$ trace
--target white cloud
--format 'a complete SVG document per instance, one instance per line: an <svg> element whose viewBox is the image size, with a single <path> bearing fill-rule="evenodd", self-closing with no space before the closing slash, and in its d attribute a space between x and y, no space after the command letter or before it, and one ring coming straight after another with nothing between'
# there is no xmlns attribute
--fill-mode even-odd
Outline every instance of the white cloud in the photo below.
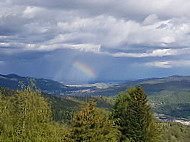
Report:
<svg viewBox="0 0 190 142"><path fill-rule="evenodd" d="M22 47L21 46L23 47L25 51L51 51L59 49L66 49L66 48L78 50L85 52L88 52L99 53L100 47L100 45L86 44L54 44L50 45L52 44L47 45L49 44L44 45L36 44L21 44L16 46Z"/></svg>
<svg viewBox="0 0 190 142"><path fill-rule="evenodd" d="M107 15L113 15L119 17L124 17L128 18L128 17L136 19L139 19L148 15L152 14L156 14L159 16L157 17L166 18L188 16L190 15L190 4L189 0L140 0L142 1L136 0L117 0L119 1L111 0L90 0L92 1L84 0L68 0L70 1L57 0L51 1L53 0L40 1L32 0L28 1L24 0L9 0L9 4L23 6L29 6L27 5L44 7L50 9L62 9L75 10L89 16L100 15L104 13Z"/></svg>
<svg viewBox="0 0 190 142"><path fill-rule="evenodd" d="M118 48L122 45L128 44L132 45L134 44L136 45L141 44L149 46L159 46L170 47L176 44L181 42L181 37L189 38L188 36L184 37L188 34L189 28L189 24L175 25L175 20L171 19L172 20L159 21L155 23L148 25L144 25L140 23L130 20L126 21L122 19L117 19L113 17L109 16L102 15L100 16L91 18L87 18L81 19L82 18L77 18L70 22L58 22L57 25L59 30L62 31L62 36L66 41L72 40L85 42L89 42L93 43L100 44L104 47L104 46L112 48ZM183 44L188 45L189 43Z"/></svg>
<svg viewBox="0 0 190 142"><path fill-rule="evenodd" d="M36 7L27 6L25 10L23 12L23 17L29 18L33 18L37 15L35 14L39 14L42 10L42 8Z"/></svg>
<svg viewBox="0 0 190 142"><path fill-rule="evenodd" d="M148 25L154 24L155 23L159 21L158 16L156 14L153 14L149 15L144 19L143 24Z"/></svg>
<svg viewBox="0 0 190 142"><path fill-rule="evenodd" d="M168 49L157 49L150 52L142 53L125 53L121 52L117 53L106 53L108 54L115 57L139 57L137 58L144 57L159 57L170 56L174 55L173 56L178 54L176 50Z"/></svg>
<svg viewBox="0 0 190 142"><path fill-rule="evenodd" d="M162 43L165 44L169 44L175 42L175 38L170 36L166 36L160 39L161 44Z"/></svg>
<svg viewBox="0 0 190 142"><path fill-rule="evenodd" d="M161 68L165 68L180 67L189 67L190 65L190 60L180 60L178 61L157 61L145 63L146 66L149 66Z"/></svg>
<svg viewBox="0 0 190 142"><path fill-rule="evenodd" d="M27 70L28 63L32 66L32 60L43 63L47 61L47 65L44 69L52 63L53 70L59 70L53 67L61 65L59 61L67 62L71 57L70 61L81 58L83 61L92 62L104 72L111 69L104 69L114 65L122 68L121 73L126 67L127 74L136 70L136 65L138 64L160 68L167 68L172 70L173 67L189 67L190 63L189 59L190 51L190 0L184 0L110 0L37 0L0 0L0 60L5 60L9 71L16 70L14 62L21 64L23 63L24 69L21 66L20 70ZM64 72L70 65L63 65ZM94 53L93 57L89 57L89 52ZM39 71L38 67L32 69ZM110 71L119 74L117 71ZM7 64L7 59L8 61L10 65Z"/></svg>
<svg viewBox="0 0 190 142"><path fill-rule="evenodd" d="M147 57L160 57L175 56L188 56L190 53L190 48L184 48L180 49L156 49L151 51L138 53L134 53L118 52L114 53L104 52L102 53L115 57L131 57L140 58L144 57L142 58Z"/></svg>
<svg viewBox="0 0 190 142"><path fill-rule="evenodd" d="M0 43L0 47L9 47L10 45L10 43L6 43L2 42Z"/></svg>
<svg viewBox="0 0 190 142"><path fill-rule="evenodd" d="M134 0L121 0L117 1L109 0L97 1L77 0L65 1L57 0L53 1L47 0L46 2L33 0L29 1L21 0L15 1L9 0L5 2L0 2L0 10L3 14L0 14L0 47L12 47L6 50L13 50L13 48L20 50L52 51L57 49L68 48L86 52L91 52L110 55L114 57L158 57L171 56L186 55L189 53L190 37L189 35L190 31L190 8L189 10L190 2L186 0L163 0L159 1L153 0L144 0L140 1ZM141 51L131 52L128 50L140 46L145 47L142 51L138 48ZM104 48L108 49L106 52L99 50Z"/></svg>
<svg viewBox="0 0 190 142"><path fill-rule="evenodd" d="M0 61L0 65L5 63L4 62L4 61Z"/></svg>
<svg viewBox="0 0 190 142"><path fill-rule="evenodd" d="M154 62L149 62L144 64L147 66L152 66L162 68L170 68L173 66L169 63L171 62L165 61L156 61Z"/></svg>

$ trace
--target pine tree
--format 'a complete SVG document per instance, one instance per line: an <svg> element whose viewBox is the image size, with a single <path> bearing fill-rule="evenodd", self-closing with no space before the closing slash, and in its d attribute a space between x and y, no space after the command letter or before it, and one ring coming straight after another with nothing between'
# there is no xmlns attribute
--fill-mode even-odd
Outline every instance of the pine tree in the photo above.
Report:
<svg viewBox="0 0 190 142"><path fill-rule="evenodd" d="M131 141L146 142L151 142L156 141L157 137L159 136L159 132L157 127L152 114L150 111L150 106L147 102L147 96L144 92L140 86L137 86L139 87L129 89L125 92L120 93L117 98L115 103L114 110L112 115L116 122L120 127L120 132L121 130L122 135L120 140L123 141L127 139Z"/></svg>
<svg viewBox="0 0 190 142"><path fill-rule="evenodd" d="M14 132L14 128L13 126L14 122L14 118L11 113L11 110L13 110L13 106L11 101L10 100L11 97L6 97L0 93L0 141L5 141L9 142L9 141L11 142L12 141L12 137Z"/></svg>
<svg viewBox="0 0 190 142"><path fill-rule="evenodd" d="M43 134L44 138L47 137L48 137L48 130L47 132L50 122L51 114L51 110L49 105L45 101L43 97L41 97L41 93L37 90L32 90L29 86L26 90L22 91L17 91L15 98L14 104L15 106L15 110L14 114L16 119L15 120L15 131L18 136L19 139L29 139L35 141L37 141L39 137L41 137Z"/></svg>
<svg viewBox="0 0 190 142"><path fill-rule="evenodd" d="M17 91L15 92L17 93L12 96L0 96L0 141L15 142L19 141L32 142L41 142L45 141L50 142L57 138L57 131L54 130L55 127L52 125L51 118L51 111L50 107L43 97L41 97L41 93L37 90L34 90L29 87L26 90L22 91ZM59 137L61 137L60 134Z"/></svg>
<svg viewBox="0 0 190 142"><path fill-rule="evenodd" d="M115 126L113 121L111 120L109 120L108 114L104 111L103 110L99 110L96 108L95 107L95 103L91 102L84 107L83 107L81 111L75 115L71 123L72 124L71 133L70 137L75 141L79 142L86 141L94 142L101 141L106 141L113 142L118 141L118 140L120 133Z"/></svg>

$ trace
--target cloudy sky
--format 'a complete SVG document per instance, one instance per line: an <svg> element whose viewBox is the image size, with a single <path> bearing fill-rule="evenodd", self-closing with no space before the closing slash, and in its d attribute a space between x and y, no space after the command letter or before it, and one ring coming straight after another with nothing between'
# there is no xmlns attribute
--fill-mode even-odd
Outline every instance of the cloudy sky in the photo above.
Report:
<svg viewBox="0 0 190 142"><path fill-rule="evenodd" d="M190 0L116 0L34 0L0 0L0 73L3 74L15 73L24 76L42 77L65 82L70 81L116 80L124 80L153 77L160 77L174 75L190 75Z"/></svg>

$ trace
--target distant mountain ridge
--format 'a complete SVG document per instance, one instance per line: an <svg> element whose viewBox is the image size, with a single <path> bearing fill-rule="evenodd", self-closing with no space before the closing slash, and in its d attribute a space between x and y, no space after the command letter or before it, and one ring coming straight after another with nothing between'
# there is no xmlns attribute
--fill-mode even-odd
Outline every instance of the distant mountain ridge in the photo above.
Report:
<svg viewBox="0 0 190 142"><path fill-rule="evenodd" d="M138 83L138 85L142 86L142 87L145 91L146 92L150 95L154 95L153 94L164 90L175 91L190 91L190 76L171 76L169 77L161 78L149 80L143 81Z"/></svg>
<svg viewBox="0 0 190 142"><path fill-rule="evenodd" d="M0 75L0 86L10 88L16 90L21 88L19 82L22 82L27 87L29 79L35 79L35 83L37 88L42 92L54 95L61 96L73 96L77 97L92 96L105 96L116 97L119 92L124 91L129 87L136 86L140 85L148 96L149 101L152 106L152 111L159 114L164 114L167 116L174 118L185 118L190 120L190 76L174 76L159 78L153 78L143 79L131 81L116 82L108 83L99 83L84 85L65 85L53 80L45 79L38 79L30 77L22 77L15 74L11 74L7 75Z"/></svg>
<svg viewBox="0 0 190 142"><path fill-rule="evenodd" d="M148 78L135 80L129 81L124 81L116 83L111 83L113 84L109 87L104 89L96 90L97 91L93 92L93 95L101 95L112 96L116 96L119 92L124 91L129 87L136 86L140 85L143 89L148 95L153 95L163 90L170 90L174 91L178 90L178 91L182 90L186 90L186 91L190 90L190 76L180 76L177 75L173 76L158 78ZM107 84L109 83L104 83ZM103 82L102 84L104 84Z"/></svg>
<svg viewBox="0 0 190 142"><path fill-rule="evenodd" d="M130 81L122 82L110 85L108 88L105 88L97 90L96 91L91 93L93 95L98 95L116 97L119 92L124 91L128 88L131 87L140 85L148 96L149 103L151 104L152 112L157 113L158 117L163 115L169 118L185 119L190 120L190 76L171 76L169 77L155 78L143 79L132 81Z"/></svg>
<svg viewBox="0 0 190 142"><path fill-rule="evenodd" d="M83 85L65 85L53 80L45 79L38 79L30 77L22 77L15 74L11 74L7 75L0 75L0 86L10 88L16 90L21 88L19 82L22 82L27 87L29 79L35 79L35 83L37 88L41 91L50 94L60 96L74 96L80 98L84 98L84 96L105 96L116 97L119 92L124 91L129 87L136 86L140 85L148 96L148 100L152 107L152 111L159 115L163 113L166 117L177 118L184 118L190 120L190 76L174 76L159 78L154 78L142 79L131 81L127 81L107 83L98 83Z"/></svg>
<svg viewBox="0 0 190 142"><path fill-rule="evenodd" d="M98 83L86 85L76 86L68 85L68 86L63 84L59 82L48 79L39 78L27 77L23 77L16 74L12 74L4 75L0 74L0 86L1 86L17 90L21 88L19 82L21 82L26 86L27 86L30 79L34 79L35 81L36 86L40 91L51 94L56 95L93 95L112 96L116 96L119 92L124 91L129 87L134 86L140 85L148 95L153 95L164 90L168 90L177 91L181 90L190 91L190 76L179 76L177 75L168 77L156 78L149 78L130 81L126 81L109 83ZM104 87L104 86L108 86L109 87Z"/></svg>
<svg viewBox="0 0 190 142"><path fill-rule="evenodd" d="M26 86L28 86L30 79L34 79L35 80L35 84L37 88L41 91L45 93L49 93L55 95L59 95L68 91L76 90L78 88L72 87L70 87L62 84L56 81L51 80L49 79L45 79L41 78L39 79L31 77L22 77L18 75L14 74L12 74L4 75L0 74L0 86L1 86L9 88L16 90L20 90L21 89L21 85L20 82Z"/></svg>
<svg viewBox="0 0 190 142"><path fill-rule="evenodd" d="M10 78L25 78L23 77L22 77L16 74L12 74L4 75L0 74L1 77Z"/></svg>

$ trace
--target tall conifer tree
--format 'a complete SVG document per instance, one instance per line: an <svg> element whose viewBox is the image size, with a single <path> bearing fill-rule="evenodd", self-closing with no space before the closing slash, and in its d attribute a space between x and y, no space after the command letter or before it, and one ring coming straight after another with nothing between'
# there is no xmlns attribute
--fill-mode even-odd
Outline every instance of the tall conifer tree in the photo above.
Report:
<svg viewBox="0 0 190 142"><path fill-rule="evenodd" d="M87 141L94 142L98 142L105 141L114 142L119 140L120 132L119 132L114 124L113 120L109 120L109 118L105 111L95 108L95 103L91 102L84 106L80 112L75 115L71 123L72 124L72 128L70 137L75 141L80 142Z"/></svg>
<svg viewBox="0 0 190 142"><path fill-rule="evenodd" d="M22 91L16 91L16 93L12 96L4 96L0 95L0 141L13 142L23 141L28 142L43 142L45 141L50 142L57 138L57 135L51 122L51 111L50 107L43 97L41 97L41 93L37 90L34 90L29 87L26 90Z"/></svg>
<svg viewBox="0 0 190 142"><path fill-rule="evenodd" d="M146 142L151 142L156 141L159 135L159 132L157 127L152 114L150 111L150 106L147 102L147 96L144 92L142 88L139 86L138 87L129 89L125 92L120 93L117 98L115 104L113 113L113 117L118 125L120 126L120 130L122 133L121 141L126 141L124 140L128 139L131 141Z"/></svg>

